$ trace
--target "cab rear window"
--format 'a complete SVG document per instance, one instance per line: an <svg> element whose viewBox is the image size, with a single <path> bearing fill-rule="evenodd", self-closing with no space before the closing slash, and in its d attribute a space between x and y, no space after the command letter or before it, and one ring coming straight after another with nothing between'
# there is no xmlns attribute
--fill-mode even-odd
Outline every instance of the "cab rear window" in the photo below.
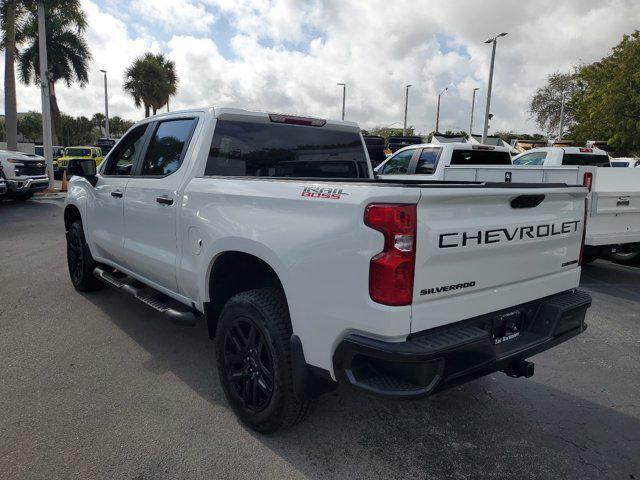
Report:
<svg viewBox="0 0 640 480"><path fill-rule="evenodd" d="M511 158L508 152L489 150L453 150L450 165L512 165Z"/></svg>
<svg viewBox="0 0 640 480"><path fill-rule="evenodd" d="M608 155L592 154L577 154L565 153L563 156L562 165L581 166L589 166L610 167Z"/></svg>
<svg viewBox="0 0 640 480"><path fill-rule="evenodd" d="M367 178L369 173L365 150L359 133L354 131L337 131L322 127L314 127L265 123L218 120L216 126L204 175L227 176L321 178Z"/></svg>

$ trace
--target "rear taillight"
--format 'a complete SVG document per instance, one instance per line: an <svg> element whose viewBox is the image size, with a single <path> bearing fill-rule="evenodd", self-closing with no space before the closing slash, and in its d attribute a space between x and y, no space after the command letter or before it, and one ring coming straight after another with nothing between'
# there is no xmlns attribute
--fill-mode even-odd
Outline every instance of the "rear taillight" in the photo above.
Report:
<svg viewBox="0 0 640 480"><path fill-rule="evenodd" d="M366 225L384 234L384 250L373 257L370 262L369 285L370 297L375 302L392 306L411 305L412 299L415 264L416 230L416 204L371 204L365 210L364 221Z"/></svg>
<svg viewBox="0 0 640 480"><path fill-rule="evenodd" d="M591 153L594 151L590 148L582 147L579 150L580 152L585 153Z"/></svg>
<svg viewBox="0 0 640 480"><path fill-rule="evenodd" d="M588 198L585 198L584 205L584 209L583 226L580 252L578 264L581 266L583 265L583 261L585 245L588 214ZM586 172L583 177L583 185L588 188L589 192L591 192L593 180L593 174L590 172Z"/></svg>

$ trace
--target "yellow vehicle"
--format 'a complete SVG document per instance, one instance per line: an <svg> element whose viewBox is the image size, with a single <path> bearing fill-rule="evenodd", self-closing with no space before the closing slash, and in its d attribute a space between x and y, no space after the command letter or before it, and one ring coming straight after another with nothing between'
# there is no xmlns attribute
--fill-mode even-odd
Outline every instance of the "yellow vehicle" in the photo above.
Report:
<svg viewBox="0 0 640 480"><path fill-rule="evenodd" d="M54 162L54 172L59 173L60 177L63 171L67 168L68 161L72 159L83 159L93 158L98 166L103 160L102 150L98 147L90 146L75 146L73 147L66 147L63 151L63 155Z"/></svg>

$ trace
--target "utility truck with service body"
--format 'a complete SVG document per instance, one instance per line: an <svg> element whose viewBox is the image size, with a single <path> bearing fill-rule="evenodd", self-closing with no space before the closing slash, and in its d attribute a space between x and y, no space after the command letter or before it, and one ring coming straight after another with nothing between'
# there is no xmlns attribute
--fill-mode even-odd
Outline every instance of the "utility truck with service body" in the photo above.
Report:
<svg viewBox="0 0 640 480"><path fill-rule="evenodd" d="M609 168L609 158L606 152L598 149L581 147L553 147L535 148L513 158L512 167L507 148L493 146L456 143L415 145L402 149L375 169L379 179L469 181L520 183L565 183L570 185L583 184L589 188L585 260L590 261L600 258L610 259L623 264L640 264L640 171Z"/></svg>
<svg viewBox="0 0 640 480"><path fill-rule="evenodd" d="M582 332L590 297L578 290L587 190L583 185L375 179L358 126L353 123L231 109L206 109L158 115L138 123L123 136L98 168L93 160L74 159L69 164L70 183L64 214L70 281L78 291L98 290L104 283L129 294L182 324L204 319L215 342L218 371L228 401L241 420L260 432L272 432L303 419L316 397L341 381L368 392L394 398L418 398L492 372L503 371L512 377L531 377L535 366L526 359Z"/></svg>

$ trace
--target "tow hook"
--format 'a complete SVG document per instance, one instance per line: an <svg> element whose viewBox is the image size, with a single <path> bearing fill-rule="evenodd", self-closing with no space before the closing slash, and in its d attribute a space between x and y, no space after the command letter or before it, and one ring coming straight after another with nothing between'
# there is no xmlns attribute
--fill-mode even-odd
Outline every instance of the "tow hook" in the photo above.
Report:
<svg viewBox="0 0 640 480"><path fill-rule="evenodd" d="M534 375L535 368L535 364L531 362L525 360L521 360L510 363L507 368L502 371L510 377L517 378L522 377L529 378Z"/></svg>

